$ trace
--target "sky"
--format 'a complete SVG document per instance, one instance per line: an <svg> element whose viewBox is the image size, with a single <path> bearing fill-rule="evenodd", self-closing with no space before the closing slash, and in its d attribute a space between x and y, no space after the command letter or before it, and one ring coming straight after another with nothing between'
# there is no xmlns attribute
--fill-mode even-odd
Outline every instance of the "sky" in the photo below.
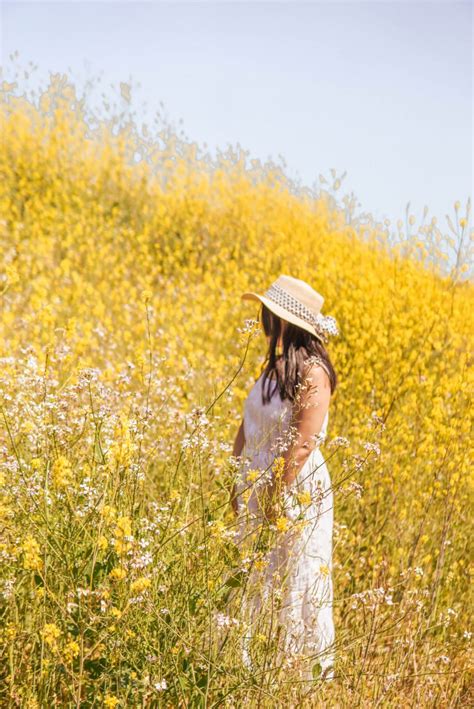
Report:
<svg viewBox="0 0 474 709"><path fill-rule="evenodd" d="M79 88L87 79L100 77L101 89L118 98L120 82L132 82L133 107L150 128L157 111L164 112L191 139L212 153L238 144L250 153L249 159L285 161L287 175L315 188L320 173L328 178L332 167L338 175L348 171L338 195L354 193L360 204L359 211L369 211L378 219L404 219L407 202L418 223L425 204L442 227L447 212L453 218L455 200L460 200L463 212L473 184L472 118L473 12L472 2L440 1L304 2L160 2L72 1L0 2L0 48L3 80L11 81L16 67L34 63L38 67L24 86L46 88L51 73L66 73Z"/></svg>

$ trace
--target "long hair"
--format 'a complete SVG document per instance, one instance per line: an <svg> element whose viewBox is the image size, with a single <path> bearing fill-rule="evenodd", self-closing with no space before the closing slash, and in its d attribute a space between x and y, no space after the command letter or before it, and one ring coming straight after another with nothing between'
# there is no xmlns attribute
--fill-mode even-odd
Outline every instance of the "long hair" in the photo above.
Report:
<svg viewBox="0 0 474 709"><path fill-rule="evenodd" d="M264 363L262 387L262 404L268 403L278 387L281 399L288 399L293 403L297 395L297 386L301 383L306 361L309 357L314 356L318 357L326 367L330 383L331 395L337 386L337 376L327 351L323 343L309 332L285 320L285 327L282 338L282 353L277 355L277 345L282 329L282 319L274 314L262 303L259 315L266 336L270 338L269 344ZM270 393L271 376L276 380L275 386ZM267 381L267 390L265 394L265 385Z"/></svg>

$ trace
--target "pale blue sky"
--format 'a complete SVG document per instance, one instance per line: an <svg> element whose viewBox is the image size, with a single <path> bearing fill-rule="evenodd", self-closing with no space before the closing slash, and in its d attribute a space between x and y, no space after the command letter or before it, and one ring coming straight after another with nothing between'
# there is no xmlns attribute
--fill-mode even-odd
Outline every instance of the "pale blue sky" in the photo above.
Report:
<svg viewBox="0 0 474 709"><path fill-rule="evenodd" d="M1 59L4 79L11 80L16 66L26 68L29 61L39 66L24 87L45 86L50 72L67 72L80 87L86 78L101 76L100 91L111 91L110 84L134 80L133 108L143 114L150 127L162 101L166 114L191 139L213 151L238 142L254 158L285 158L288 174L313 187L320 172L328 177L330 168L348 172L341 194L353 191L361 203L360 209L393 220L404 216L407 201L411 201L411 211L419 220L425 203L444 226L446 211L451 215L456 198L464 204L472 192L472 2L192 2L1 2ZM9 56L17 49L20 55L12 61Z"/></svg>

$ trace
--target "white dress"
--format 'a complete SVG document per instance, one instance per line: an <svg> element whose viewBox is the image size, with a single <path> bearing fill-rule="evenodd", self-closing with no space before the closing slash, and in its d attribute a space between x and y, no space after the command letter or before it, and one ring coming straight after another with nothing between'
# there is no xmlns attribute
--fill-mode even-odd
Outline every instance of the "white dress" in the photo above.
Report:
<svg viewBox="0 0 474 709"><path fill-rule="evenodd" d="M245 601L249 610L250 630L244 641L243 660L247 665L253 666L249 651L251 635L258 632L255 623L263 608L262 603L269 600L278 610L278 621L280 625L277 656L279 661L292 663L291 658L300 658L300 670L304 680L319 676L329 679L333 679L334 643L332 565L333 498L329 472L319 445L326 436L328 417L326 413L318 441L290 488L285 494L286 516L290 521L289 530L275 532L276 541L270 549L266 548L263 568L252 566L249 577L250 599ZM275 457L283 454L293 406L289 400L282 401L273 378L266 382L266 392L269 384L275 390L269 403L261 404L263 373L255 383L245 401L243 418L245 444L241 453L242 463L236 482L239 510L236 543L240 545L252 544L262 527L262 513L257 499L265 480L253 482L247 480L248 470L267 470L267 481ZM298 517L308 523L299 531L291 526ZM295 493L310 492L311 499L303 497L303 505L298 500ZM246 506L241 494L245 487L251 490Z"/></svg>

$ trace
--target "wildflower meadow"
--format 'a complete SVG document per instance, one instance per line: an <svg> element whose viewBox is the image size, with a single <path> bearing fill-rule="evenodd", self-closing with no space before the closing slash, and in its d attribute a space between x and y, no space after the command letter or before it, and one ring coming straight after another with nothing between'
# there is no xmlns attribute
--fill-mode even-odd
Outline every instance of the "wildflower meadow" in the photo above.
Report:
<svg viewBox="0 0 474 709"><path fill-rule="evenodd" d="M155 135L128 115L91 118L68 78L56 74L38 102L19 95L16 83L1 86L0 203L0 705L6 707L377 707L381 706L458 707L471 703L472 639L470 592L473 482L472 337L474 330L471 204L454 203L446 228L425 214L420 224L408 210L395 225L357 212L355 198L341 195L343 177L322 175L318 192L293 183L280 165L249 160L245 151L231 148L214 158L166 125ZM228 497L238 464L232 452L245 398L258 375L266 348L256 305L240 299L242 291L264 289L283 272L305 280L325 296L325 311L336 316L341 333L327 345L340 382L332 399L328 436L322 447L334 489L334 608L336 659L334 680L323 682L314 661L314 682L300 683L296 669L275 663L275 634L271 622L264 622L254 644L255 670L242 663L241 642L247 626L241 608L250 569L261 562L260 547L243 556L235 544L236 522ZM278 525L267 530L269 535L282 533Z"/></svg>

